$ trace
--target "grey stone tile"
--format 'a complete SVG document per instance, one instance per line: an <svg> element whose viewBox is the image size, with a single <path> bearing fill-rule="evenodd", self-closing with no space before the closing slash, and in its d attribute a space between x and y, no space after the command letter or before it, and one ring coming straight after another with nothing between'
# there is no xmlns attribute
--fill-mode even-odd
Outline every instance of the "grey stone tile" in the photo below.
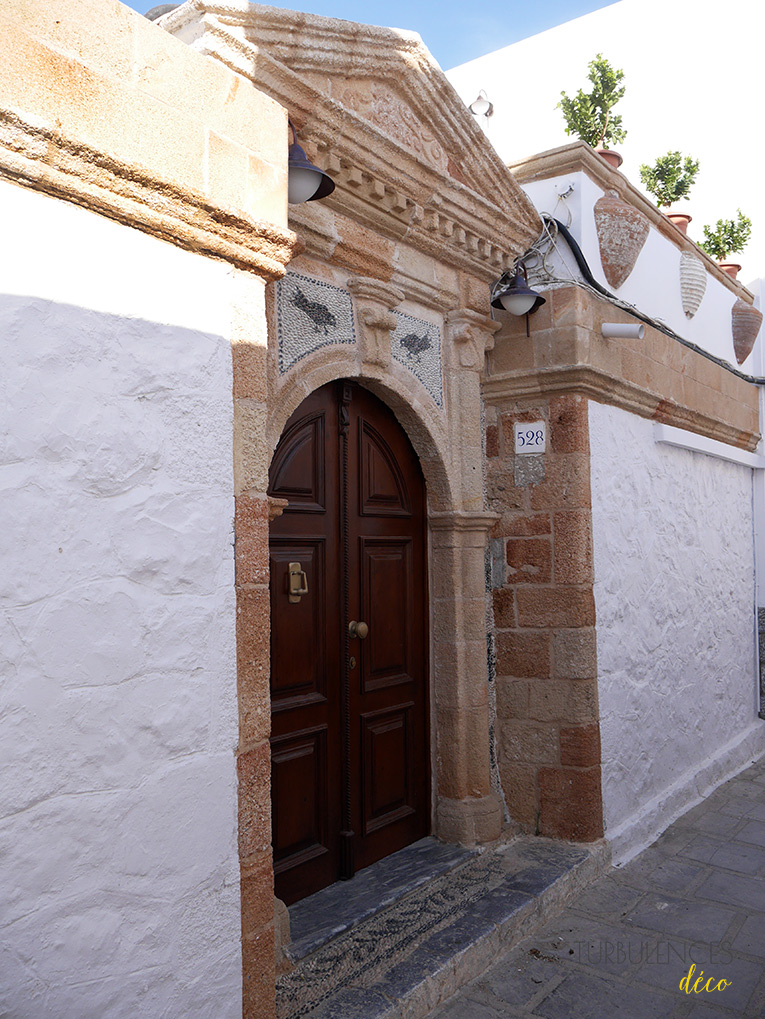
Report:
<svg viewBox="0 0 765 1019"><path fill-rule="evenodd" d="M503 885L481 897L468 907L468 913L480 917L498 926L502 932L509 925L517 922L520 915L533 908L533 897L528 894L511 889Z"/></svg>
<svg viewBox="0 0 765 1019"><path fill-rule="evenodd" d="M624 975L640 965L649 946L655 943L655 939L642 933L606 923L602 919L579 915L568 909L544 927L539 936L532 939L530 944L543 958L578 964L602 972L617 975Z"/></svg>
<svg viewBox="0 0 765 1019"><path fill-rule="evenodd" d="M732 796L738 797L739 796L759 801L763 794L762 785L760 780L750 780L746 778L737 778L726 784L726 788L730 790Z"/></svg>
<svg viewBox="0 0 765 1019"><path fill-rule="evenodd" d="M340 991L317 1008L310 1012L311 1019L393 1019L396 1015L396 1007L380 992L373 990L364 990L350 987Z"/></svg>
<svg viewBox="0 0 765 1019"><path fill-rule="evenodd" d="M523 1019L519 1013L502 1010L501 1012L497 1010L491 1005L473 1000L461 995L451 1003L432 1013L429 1019Z"/></svg>
<svg viewBox="0 0 765 1019"><path fill-rule="evenodd" d="M624 865L614 870L613 875L616 881L638 888L644 887L646 880L657 866L669 857L661 852L657 844L645 850ZM690 837L694 837L691 833L686 832Z"/></svg>
<svg viewBox="0 0 765 1019"><path fill-rule="evenodd" d="M685 1019L732 1019L732 1017L741 1015L739 1013L730 1011L723 1007L719 1007L701 1002L694 1002ZM720 995L715 996L720 998Z"/></svg>
<svg viewBox="0 0 765 1019"><path fill-rule="evenodd" d="M760 964L734 957L724 948L699 945L693 945L683 961L680 951L655 965L648 963L641 968L635 979L671 992L680 1000L702 1000L736 1010L736 1015L743 1013L762 975L762 968ZM689 972L693 964L692 983L703 976L702 985L711 977L715 987L722 978L730 985L719 991L688 995L685 990L680 990L680 982Z"/></svg>
<svg viewBox="0 0 765 1019"><path fill-rule="evenodd" d="M712 873L702 884L697 891L697 896L702 899L708 899L728 905L752 909L758 911L765 911L765 879L738 874L734 874L720 870Z"/></svg>
<svg viewBox="0 0 765 1019"><path fill-rule="evenodd" d="M746 824L735 836L736 840L749 843L756 845L765 847L765 823L758 821L753 821Z"/></svg>
<svg viewBox="0 0 765 1019"><path fill-rule="evenodd" d="M680 851L679 856L704 863L709 863L716 852L722 847L728 844L727 840L706 835L695 835L691 842L684 848Z"/></svg>
<svg viewBox="0 0 765 1019"><path fill-rule="evenodd" d="M585 890L576 900L574 904L577 911L604 917L619 918L635 907L643 893L641 890L632 888L622 884L612 876L607 876Z"/></svg>
<svg viewBox="0 0 765 1019"><path fill-rule="evenodd" d="M572 973L547 997L535 1007L535 1013L548 1019L615 1019L665 1019L671 1015L677 1002L674 996L661 992L610 981L589 973Z"/></svg>
<svg viewBox="0 0 765 1019"><path fill-rule="evenodd" d="M670 894L682 894L703 872L703 868L681 859L662 860L662 862L651 871L649 876L645 879L645 883L655 890L668 892Z"/></svg>
<svg viewBox="0 0 765 1019"><path fill-rule="evenodd" d="M715 904L697 902L662 896L648 892L637 908L625 917L625 923L693 941L720 942L735 916L735 911Z"/></svg>
<svg viewBox="0 0 765 1019"><path fill-rule="evenodd" d="M554 961L551 956L533 955L525 947L524 950L516 952L492 968L491 973L475 983L474 988L486 991L508 1005L520 1007L526 1005L553 980L557 980L566 975L565 964Z"/></svg>
<svg viewBox="0 0 765 1019"><path fill-rule="evenodd" d="M708 834L723 836L729 836L733 833L740 823L739 817L734 817L714 811L709 811L702 814L693 822L691 826L694 830Z"/></svg>
<svg viewBox="0 0 765 1019"><path fill-rule="evenodd" d="M754 820L765 821L765 802L761 803L758 803L747 812L748 818ZM762 796L765 798L765 791Z"/></svg>
<svg viewBox="0 0 765 1019"><path fill-rule="evenodd" d="M420 947L411 956L395 966L374 984L374 988L392 1000L407 1000L416 996L430 1011L437 1003L442 989L453 990L454 986L453 978L450 979L450 970L453 974L453 964L451 959L436 961L429 952Z"/></svg>
<svg viewBox="0 0 765 1019"><path fill-rule="evenodd" d="M556 865L540 864L530 866L516 874L509 874L504 882L507 888L535 896L539 895L561 878L568 868Z"/></svg>
<svg viewBox="0 0 765 1019"><path fill-rule="evenodd" d="M695 837L696 833L690 829L674 826L670 829L667 829L660 837L653 848L663 855L668 856L675 855Z"/></svg>
<svg viewBox="0 0 765 1019"><path fill-rule="evenodd" d="M428 954L436 961L444 961L455 957L471 946L476 944L483 939L490 937L496 933L494 925L482 917L467 915L463 915L449 926L431 935L423 941L420 947L422 952Z"/></svg>
<svg viewBox="0 0 765 1019"><path fill-rule="evenodd" d="M732 944L733 951L761 957L765 960L765 914L759 913L748 916Z"/></svg>
<svg viewBox="0 0 765 1019"><path fill-rule="evenodd" d="M738 842L725 843L714 851L709 861L711 865L749 875L765 874L765 849L749 844Z"/></svg>
<svg viewBox="0 0 765 1019"><path fill-rule="evenodd" d="M750 798L729 796L721 802L718 809L720 813L742 818L747 816L754 819L765 820L765 805L755 804L753 807L753 802Z"/></svg>

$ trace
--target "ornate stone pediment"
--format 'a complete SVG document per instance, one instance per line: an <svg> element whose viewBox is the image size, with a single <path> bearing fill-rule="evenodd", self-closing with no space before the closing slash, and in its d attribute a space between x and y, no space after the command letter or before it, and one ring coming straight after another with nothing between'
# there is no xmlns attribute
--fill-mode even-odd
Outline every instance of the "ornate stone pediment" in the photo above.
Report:
<svg viewBox="0 0 765 1019"><path fill-rule="evenodd" d="M538 215L416 33L363 25L233 0L190 0L161 20L161 26L238 72L287 109L310 158L332 175L338 188L321 204L392 239L406 241L490 281L537 237L541 226ZM321 213L305 205L292 211L296 226L311 238L322 234Z"/></svg>

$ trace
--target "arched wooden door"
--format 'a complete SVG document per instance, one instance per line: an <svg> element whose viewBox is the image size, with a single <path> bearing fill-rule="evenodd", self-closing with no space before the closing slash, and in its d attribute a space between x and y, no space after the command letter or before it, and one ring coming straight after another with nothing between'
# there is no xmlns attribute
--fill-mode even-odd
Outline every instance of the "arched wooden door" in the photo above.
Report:
<svg viewBox="0 0 765 1019"><path fill-rule="evenodd" d="M429 833L430 806L427 670L428 626L424 479L410 442L388 407L355 383L339 381L313 392L290 418L273 459L269 492L290 503L272 525L270 541L271 585L272 822L276 894L289 904L394 852ZM356 636L348 628L357 622Z"/></svg>

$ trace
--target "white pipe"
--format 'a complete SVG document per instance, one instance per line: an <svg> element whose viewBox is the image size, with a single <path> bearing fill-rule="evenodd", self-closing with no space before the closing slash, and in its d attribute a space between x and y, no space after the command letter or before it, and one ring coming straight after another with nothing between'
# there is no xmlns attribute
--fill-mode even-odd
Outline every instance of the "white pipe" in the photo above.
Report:
<svg viewBox="0 0 765 1019"><path fill-rule="evenodd" d="M603 323L601 327L602 337L609 338L643 339L645 332L645 326L641 323Z"/></svg>

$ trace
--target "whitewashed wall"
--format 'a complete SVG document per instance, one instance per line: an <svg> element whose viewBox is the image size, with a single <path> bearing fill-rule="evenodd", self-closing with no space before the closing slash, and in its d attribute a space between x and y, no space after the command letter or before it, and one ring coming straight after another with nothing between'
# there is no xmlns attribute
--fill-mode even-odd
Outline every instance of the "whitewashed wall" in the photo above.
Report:
<svg viewBox="0 0 765 1019"><path fill-rule="evenodd" d="M754 595L751 469L706 455L656 443L652 423L616 408L590 402L590 434L598 662L606 835L613 843L617 858L632 855L705 793L765 750L765 723L757 718L754 652Z"/></svg>
<svg viewBox="0 0 765 1019"><path fill-rule="evenodd" d="M13 1019L195 1016L222 1019L241 1015L241 971L234 748L237 736L232 528L233 512L231 358L228 339L230 273L226 265L196 256L62 202L0 182L0 210L4 239L0 254L0 313L2 446L0 450L0 802L0 1015Z"/></svg>

